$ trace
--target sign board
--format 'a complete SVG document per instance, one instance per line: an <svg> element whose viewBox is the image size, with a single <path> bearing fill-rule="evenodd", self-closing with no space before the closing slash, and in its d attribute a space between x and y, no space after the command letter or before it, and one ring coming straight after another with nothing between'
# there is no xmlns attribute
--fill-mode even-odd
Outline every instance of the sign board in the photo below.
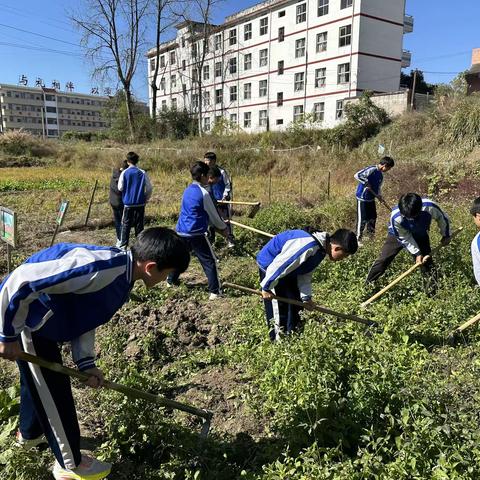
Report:
<svg viewBox="0 0 480 480"><path fill-rule="evenodd" d="M17 218L16 213L6 208L0 206L0 236L1 240L5 242L16 249L18 236L17 233Z"/></svg>
<svg viewBox="0 0 480 480"><path fill-rule="evenodd" d="M381 144L379 144L378 147L378 153L379 155L383 155L385 152L385 146Z"/></svg>
<svg viewBox="0 0 480 480"><path fill-rule="evenodd" d="M62 224L68 208L69 202L70 201L63 200L60 205L57 215L56 222L58 226L61 226Z"/></svg>

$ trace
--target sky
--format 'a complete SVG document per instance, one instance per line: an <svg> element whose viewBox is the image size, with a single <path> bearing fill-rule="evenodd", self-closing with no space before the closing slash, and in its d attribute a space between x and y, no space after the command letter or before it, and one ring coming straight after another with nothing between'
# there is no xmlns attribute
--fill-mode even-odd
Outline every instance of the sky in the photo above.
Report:
<svg viewBox="0 0 480 480"><path fill-rule="evenodd" d="M31 87L37 78L41 78L46 86L51 86L53 80L59 81L62 90L67 82L73 82L76 92L89 93L93 87L98 87L101 94L108 87L115 89L117 85L112 82L102 84L91 79L92 64L84 58L80 44L81 36L69 19L69 14L86 0L52 0L42 3L32 0L0 0L0 83L17 84L20 76L25 74ZM480 16L480 0L407 0L406 12L414 17L414 32L404 35L404 49L412 51L412 65L404 72L417 68L425 72L425 79L431 83L448 83L460 72L470 67L472 48L480 47L480 39L478 35L478 20ZM222 23L225 16L256 4L259 0L225 0L214 13L213 23ZM142 57L134 83L134 93L139 100L147 101L147 95L146 59Z"/></svg>

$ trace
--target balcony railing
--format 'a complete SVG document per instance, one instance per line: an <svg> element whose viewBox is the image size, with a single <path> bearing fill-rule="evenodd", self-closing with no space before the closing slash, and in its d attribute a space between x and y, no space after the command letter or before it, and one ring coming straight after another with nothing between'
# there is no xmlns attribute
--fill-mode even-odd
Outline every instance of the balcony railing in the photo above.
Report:
<svg viewBox="0 0 480 480"><path fill-rule="evenodd" d="M405 15L404 18L404 33L409 33L413 32L414 26L414 17L410 15Z"/></svg>
<svg viewBox="0 0 480 480"><path fill-rule="evenodd" d="M410 66L411 64L411 59L412 55L410 51L406 50L403 50L402 54L401 65L402 68L406 68Z"/></svg>

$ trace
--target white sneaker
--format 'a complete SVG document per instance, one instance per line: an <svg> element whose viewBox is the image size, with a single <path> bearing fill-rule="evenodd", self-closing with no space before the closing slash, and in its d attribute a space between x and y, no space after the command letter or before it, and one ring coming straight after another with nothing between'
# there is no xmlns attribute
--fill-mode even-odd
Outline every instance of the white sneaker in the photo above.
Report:
<svg viewBox="0 0 480 480"><path fill-rule="evenodd" d="M119 248L120 247L122 243L120 239L117 239L117 241L115 245L115 247Z"/></svg>
<svg viewBox="0 0 480 480"><path fill-rule="evenodd" d="M46 444L48 443L45 436L43 434L38 437L34 439L25 439L22 435L20 431L17 431L16 435L16 439L15 441L17 445L25 449L25 450L29 450L38 446L42 444Z"/></svg>
<svg viewBox="0 0 480 480"><path fill-rule="evenodd" d="M53 468L53 475L56 480L67 480L71 479L82 480L101 480L110 474L112 465L109 463L100 461L92 457L82 455L82 459L80 465L74 469L70 470L71 469L62 468L56 461Z"/></svg>
<svg viewBox="0 0 480 480"><path fill-rule="evenodd" d="M210 293L209 298L209 300L216 300L220 298L224 298L225 296L224 294L220 292L221 293Z"/></svg>
<svg viewBox="0 0 480 480"><path fill-rule="evenodd" d="M228 241L227 246L229 248L233 248L235 247L235 243L231 241Z"/></svg>
<svg viewBox="0 0 480 480"><path fill-rule="evenodd" d="M360 241L357 240L358 247L363 247L364 245L364 243Z"/></svg>

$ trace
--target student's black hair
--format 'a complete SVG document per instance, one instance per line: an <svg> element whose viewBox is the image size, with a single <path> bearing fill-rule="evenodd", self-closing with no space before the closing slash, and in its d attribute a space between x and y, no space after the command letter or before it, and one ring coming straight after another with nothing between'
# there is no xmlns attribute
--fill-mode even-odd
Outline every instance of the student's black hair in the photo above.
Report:
<svg viewBox="0 0 480 480"><path fill-rule="evenodd" d="M173 268L182 274L188 267L190 262L190 255L189 250L186 244L178 234L172 230L164 227L154 227L141 231L131 249L134 261L154 261L157 265L157 269Z"/></svg>
<svg viewBox="0 0 480 480"><path fill-rule="evenodd" d="M215 165L214 166L210 166L208 172L208 176L212 177L213 178L220 178L222 175L220 168Z"/></svg>
<svg viewBox="0 0 480 480"><path fill-rule="evenodd" d="M205 153L204 156L205 159L212 160L216 162L217 158L215 153L211 151L209 151Z"/></svg>
<svg viewBox="0 0 480 480"><path fill-rule="evenodd" d="M416 193L407 193L400 198L398 204L400 212L404 217L411 218L418 216L421 211L422 207L422 200L421 196Z"/></svg>
<svg viewBox="0 0 480 480"><path fill-rule="evenodd" d="M200 161L196 161L192 166L190 170L191 175L193 180L198 181L200 181L203 175L207 175L209 170L209 166L204 162Z"/></svg>
<svg viewBox="0 0 480 480"><path fill-rule="evenodd" d="M351 255L355 253L358 249L358 242L355 233L347 229L337 229L329 238L330 244L334 244L340 246L342 250Z"/></svg>
<svg viewBox="0 0 480 480"><path fill-rule="evenodd" d="M387 166L389 168L393 168L395 164L394 159L388 156L385 156L380 160L379 164Z"/></svg>
<svg viewBox="0 0 480 480"><path fill-rule="evenodd" d="M127 161L132 164L135 165L138 163L139 158L138 154L132 151L131 151L127 153L126 158Z"/></svg>
<svg viewBox="0 0 480 480"><path fill-rule="evenodd" d="M478 214L480 214L480 197L477 197L473 202L470 209L470 214L474 216L475 216Z"/></svg>

